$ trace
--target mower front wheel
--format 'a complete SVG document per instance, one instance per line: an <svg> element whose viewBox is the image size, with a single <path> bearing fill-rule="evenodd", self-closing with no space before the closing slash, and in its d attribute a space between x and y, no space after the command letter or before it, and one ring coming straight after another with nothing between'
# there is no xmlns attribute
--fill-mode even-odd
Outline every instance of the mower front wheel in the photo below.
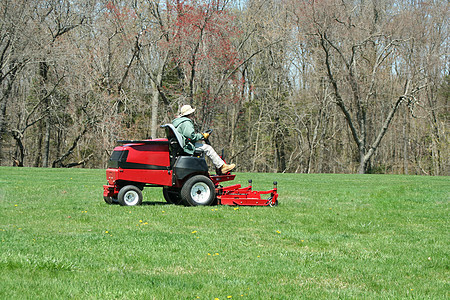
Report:
<svg viewBox="0 0 450 300"><path fill-rule="evenodd" d="M215 187L212 181L208 177L201 175L196 175L187 180L183 186L181 190L181 197L186 205L195 206L207 206L213 204L215 197Z"/></svg>
<svg viewBox="0 0 450 300"><path fill-rule="evenodd" d="M110 204L114 204L113 203L112 197L108 196L103 196L103 198L106 203L112 205Z"/></svg>
<svg viewBox="0 0 450 300"><path fill-rule="evenodd" d="M143 198L141 189L133 185L127 185L120 189L118 196L118 200L120 205L125 206L132 206L141 205L142 203Z"/></svg>

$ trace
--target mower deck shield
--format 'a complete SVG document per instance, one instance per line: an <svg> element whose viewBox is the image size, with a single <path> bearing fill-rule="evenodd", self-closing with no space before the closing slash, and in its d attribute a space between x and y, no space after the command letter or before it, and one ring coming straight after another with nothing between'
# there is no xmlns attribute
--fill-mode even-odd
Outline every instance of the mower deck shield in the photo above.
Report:
<svg viewBox="0 0 450 300"><path fill-rule="evenodd" d="M253 191L251 185L242 189L240 184L238 184L221 188L218 191L217 200L218 198L218 204L225 205L236 206L276 206L278 203L277 183L274 181L274 188L270 190L266 191ZM266 199L262 199L261 195L268 195Z"/></svg>

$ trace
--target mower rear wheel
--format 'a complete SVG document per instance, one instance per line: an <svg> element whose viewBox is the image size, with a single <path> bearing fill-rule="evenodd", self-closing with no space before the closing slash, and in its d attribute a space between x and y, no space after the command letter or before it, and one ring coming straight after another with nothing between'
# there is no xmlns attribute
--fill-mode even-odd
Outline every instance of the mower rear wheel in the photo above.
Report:
<svg viewBox="0 0 450 300"><path fill-rule="evenodd" d="M142 203L143 198L141 189L133 185L127 185L120 189L118 196L118 200L120 205L125 206L132 206L141 205Z"/></svg>
<svg viewBox="0 0 450 300"><path fill-rule="evenodd" d="M212 181L208 177L201 175L196 175L187 180L183 186L181 190L181 197L186 205L195 206L207 206L213 204L215 197L215 187Z"/></svg>
<svg viewBox="0 0 450 300"><path fill-rule="evenodd" d="M174 188L164 187L163 190L163 194L164 198L169 204L173 204L177 205L181 203L182 201L180 193L180 189Z"/></svg>

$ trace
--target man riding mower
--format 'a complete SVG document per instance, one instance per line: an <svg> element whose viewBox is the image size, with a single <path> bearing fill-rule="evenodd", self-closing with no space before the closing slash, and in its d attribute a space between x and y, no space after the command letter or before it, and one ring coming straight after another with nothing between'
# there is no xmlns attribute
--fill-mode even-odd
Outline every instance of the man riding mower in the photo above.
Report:
<svg viewBox="0 0 450 300"><path fill-rule="evenodd" d="M124 206L133 206L142 204L143 199L142 190L146 187L162 187L164 199L170 204L183 204L187 206L199 206L220 204L229 205L274 206L278 203L277 183L275 181L273 189L266 191L253 191L251 185L242 189L239 184L226 187L220 186L221 182L233 180L236 175L228 173L236 166L226 164L207 143L195 148L192 141L198 141L198 135L193 138L185 138L173 124L166 124L161 126L166 131L166 138L162 138L134 141L118 141L122 146L115 147L109 161L106 173L107 183L104 187L103 197L106 203L110 204L117 203ZM217 168L215 176L209 173L204 154L210 157ZM184 121L185 115L173 120L182 133L189 121ZM210 131L200 135L207 142ZM185 108L185 113L190 111L190 106Z"/></svg>

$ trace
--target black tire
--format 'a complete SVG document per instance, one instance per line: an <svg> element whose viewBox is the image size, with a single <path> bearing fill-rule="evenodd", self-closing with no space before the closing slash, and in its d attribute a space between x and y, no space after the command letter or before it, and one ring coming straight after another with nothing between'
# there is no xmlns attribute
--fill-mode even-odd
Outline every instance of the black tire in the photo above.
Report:
<svg viewBox="0 0 450 300"><path fill-rule="evenodd" d="M111 205L112 203L113 205L112 197L108 196L103 196L103 198L106 203Z"/></svg>
<svg viewBox="0 0 450 300"><path fill-rule="evenodd" d="M142 191L137 187L133 185L127 185L120 189L118 196L118 200L120 205L125 206L132 206L141 205L143 200Z"/></svg>
<svg viewBox="0 0 450 300"><path fill-rule="evenodd" d="M114 205L119 204L117 197L118 196L114 197L107 197L105 196L103 197L105 202L110 205Z"/></svg>
<svg viewBox="0 0 450 300"><path fill-rule="evenodd" d="M163 190L163 194L164 198L169 204L173 204L177 205L182 203L182 199L180 194L180 190L179 189L164 187Z"/></svg>
<svg viewBox="0 0 450 300"><path fill-rule="evenodd" d="M215 187L212 181L208 177L201 175L196 175L187 180L184 184L181 190L181 197L183 201L186 205L193 206L205 206L212 205L215 200L216 193L215 192Z"/></svg>

